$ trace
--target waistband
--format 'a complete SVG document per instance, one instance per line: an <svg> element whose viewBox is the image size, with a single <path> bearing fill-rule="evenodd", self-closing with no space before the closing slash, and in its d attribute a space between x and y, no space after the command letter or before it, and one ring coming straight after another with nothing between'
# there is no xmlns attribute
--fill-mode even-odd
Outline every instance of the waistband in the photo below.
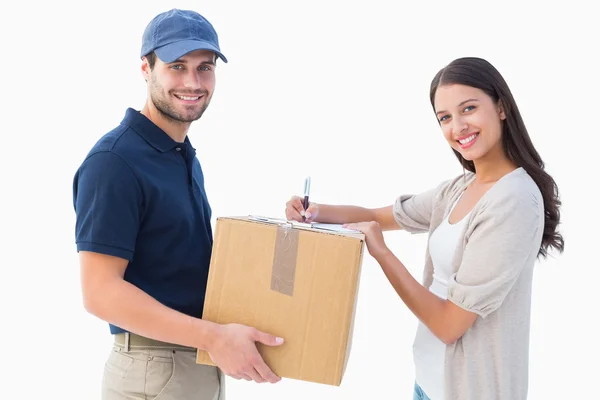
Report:
<svg viewBox="0 0 600 400"><path fill-rule="evenodd" d="M124 333L119 333L114 335L114 342L116 346L124 348L126 352L132 349L145 349L168 350L175 350L196 352L195 348L184 346L182 345L164 342L138 335L133 333L126 332Z"/></svg>

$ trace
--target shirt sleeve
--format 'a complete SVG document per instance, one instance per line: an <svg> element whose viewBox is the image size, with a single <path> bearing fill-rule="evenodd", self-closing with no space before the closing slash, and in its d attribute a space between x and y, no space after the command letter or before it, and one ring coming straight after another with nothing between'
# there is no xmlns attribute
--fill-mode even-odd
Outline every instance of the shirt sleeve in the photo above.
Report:
<svg viewBox="0 0 600 400"><path fill-rule="evenodd" d="M413 233L421 233L429 231L430 227L432 214L436 201L440 192L450 184L450 181L446 181L435 187L419 194L408 194L400 195L396 200L393 206L393 212L396 222L406 231Z"/></svg>
<svg viewBox="0 0 600 400"><path fill-rule="evenodd" d="M76 224L75 231L77 251L90 251L132 260L142 212L143 196L139 182L131 169L121 157L111 152L100 152L90 156L83 163L75 175L73 187L74 205L76 216Z"/></svg>
<svg viewBox="0 0 600 400"><path fill-rule="evenodd" d="M464 248L461 263L456 273L451 276L448 285L448 300L462 308L485 317L499 308L524 269L534 263L540 247L543 230L544 218L543 199L525 190L517 194L514 190L511 194L496 198L478 215L473 219L474 228L467 232L468 238Z"/></svg>

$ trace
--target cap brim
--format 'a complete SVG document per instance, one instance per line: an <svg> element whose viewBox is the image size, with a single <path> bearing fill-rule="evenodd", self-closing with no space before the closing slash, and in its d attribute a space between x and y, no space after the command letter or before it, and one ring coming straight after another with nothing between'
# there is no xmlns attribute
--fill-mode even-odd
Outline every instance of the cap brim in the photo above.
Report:
<svg viewBox="0 0 600 400"><path fill-rule="evenodd" d="M206 50L211 51L217 54L217 56L223 60L223 62L227 63L226 57L213 45L207 42L195 40L186 40L172 43L165 45L154 50L158 58L165 63L171 63L193 51L200 50Z"/></svg>

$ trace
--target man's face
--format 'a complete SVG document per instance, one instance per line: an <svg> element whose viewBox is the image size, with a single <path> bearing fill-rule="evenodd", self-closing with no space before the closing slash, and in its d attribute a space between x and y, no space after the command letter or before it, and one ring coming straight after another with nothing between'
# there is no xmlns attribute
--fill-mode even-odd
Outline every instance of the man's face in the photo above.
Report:
<svg viewBox="0 0 600 400"><path fill-rule="evenodd" d="M199 119L208 106L215 87L215 71L216 55L212 51L198 50L189 53L172 63L166 64L156 57L156 62L152 71L147 64L142 67L148 72L147 80L150 98L155 106L165 117L178 122L189 123Z"/></svg>

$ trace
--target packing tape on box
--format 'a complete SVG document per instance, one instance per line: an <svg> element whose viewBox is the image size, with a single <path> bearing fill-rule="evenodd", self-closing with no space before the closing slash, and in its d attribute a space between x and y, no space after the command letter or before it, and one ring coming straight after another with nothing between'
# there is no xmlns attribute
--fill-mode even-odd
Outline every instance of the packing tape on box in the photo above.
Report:
<svg viewBox="0 0 600 400"><path fill-rule="evenodd" d="M289 225L278 225L277 230L272 268L271 283L271 289L280 293L291 296L293 295L297 255L298 250L299 230L290 228Z"/></svg>

